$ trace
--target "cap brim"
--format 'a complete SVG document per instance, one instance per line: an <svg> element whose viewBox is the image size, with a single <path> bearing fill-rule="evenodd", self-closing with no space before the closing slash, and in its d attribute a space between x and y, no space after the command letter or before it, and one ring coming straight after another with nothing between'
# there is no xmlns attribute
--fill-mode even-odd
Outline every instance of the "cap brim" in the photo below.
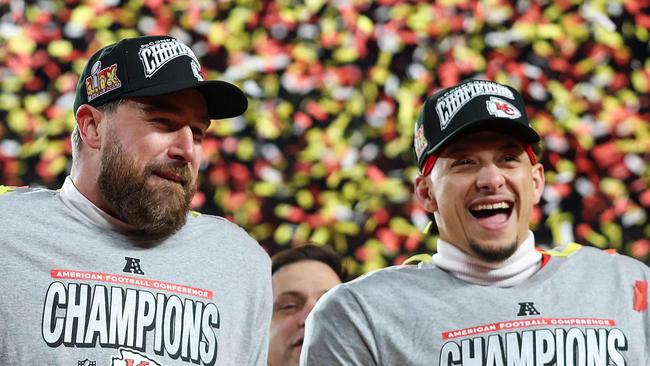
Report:
<svg viewBox="0 0 650 366"><path fill-rule="evenodd" d="M487 119L477 120L462 126L457 129L434 146L425 154L427 155L440 150L448 143L466 131L479 127L482 129L487 129L492 128L502 130L507 133L522 137L527 143L537 143L541 139L537 132L532 128L512 120L504 118L491 118Z"/></svg>
<svg viewBox="0 0 650 366"><path fill-rule="evenodd" d="M247 109L248 105L248 101L243 91L233 84L222 81L214 80L200 82L197 88L203 95L206 101L209 118L213 119L228 118L235 117L243 114Z"/></svg>
<svg viewBox="0 0 650 366"><path fill-rule="evenodd" d="M195 79L192 83L156 86L140 89L123 94L118 97L145 97L163 95L194 88L201 92L205 100L208 113L208 118L213 119L232 118L240 115L244 113L248 106L248 101L244 93L236 86L228 82L217 80L202 81L198 82Z"/></svg>

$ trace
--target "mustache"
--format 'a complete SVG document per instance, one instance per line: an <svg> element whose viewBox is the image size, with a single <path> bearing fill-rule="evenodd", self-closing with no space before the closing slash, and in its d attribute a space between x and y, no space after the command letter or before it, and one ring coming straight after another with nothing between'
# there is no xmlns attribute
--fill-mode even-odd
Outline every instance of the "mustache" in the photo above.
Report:
<svg viewBox="0 0 650 366"><path fill-rule="evenodd" d="M184 187L188 187L192 185L194 180L190 167L186 164L180 163L151 163L145 169L145 176L149 176L154 174L176 181Z"/></svg>

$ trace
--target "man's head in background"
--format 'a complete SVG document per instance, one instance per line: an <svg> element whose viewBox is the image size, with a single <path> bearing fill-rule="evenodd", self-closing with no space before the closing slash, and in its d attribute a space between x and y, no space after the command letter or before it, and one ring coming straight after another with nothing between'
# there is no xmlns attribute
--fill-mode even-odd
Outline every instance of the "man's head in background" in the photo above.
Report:
<svg viewBox="0 0 650 366"><path fill-rule="evenodd" d="M543 167L536 160L535 154L540 137L530 126L522 96L511 87L486 80L469 80L442 90L427 98L416 123L414 144L420 174L416 179L416 196L420 204L428 211L434 214L441 239L452 244L470 255L489 261L502 261L508 258L528 236L532 208L540 199L544 185Z"/></svg>
<svg viewBox="0 0 650 366"><path fill-rule="evenodd" d="M338 255L330 247L308 244L303 246L282 251L272 257L273 314L270 331L269 358L269 366L277 366L298 365L303 340L305 319L319 298L327 291L345 280L346 275Z"/></svg>
<svg viewBox="0 0 650 366"><path fill-rule="evenodd" d="M196 187L199 166L202 158L202 141L212 119L227 118L241 115L247 108L246 96L235 86L221 80L204 81L198 60L190 48L172 37L164 36L145 36L122 40L101 49L90 58L79 80L74 105L76 124L73 134L73 163L71 177L78 190L96 206L150 238L163 238L172 234L183 225Z"/></svg>

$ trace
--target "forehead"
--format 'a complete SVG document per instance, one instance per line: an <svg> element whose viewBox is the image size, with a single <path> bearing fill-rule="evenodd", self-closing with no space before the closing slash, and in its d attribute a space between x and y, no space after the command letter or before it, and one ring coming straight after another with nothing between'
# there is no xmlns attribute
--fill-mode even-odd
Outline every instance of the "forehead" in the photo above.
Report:
<svg viewBox="0 0 650 366"><path fill-rule="evenodd" d="M522 140L517 136L507 132L496 130L473 130L462 133L453 139L440 150L441 156L464 152L487 150L499 150L515 148L519 148L523 149L522 144Z"/></svg>
<svg viewBox="0 0 650 366"><path fill-rule="evenodd" d="M328 289L340 283L338 276L328 265L319 261L311 260L304 260L286 265L277 270L272 276L273 290L274 295L289 291L303 292L306 293L317 290Z"/></svg>
<svg viewBox="0 0 650 366"><path fill-rule="evenodd" d="M166 112L174 114L199 116L207 120L207 108L204 97L198 90L191 89L181 91L164 95L144 97L138 97L130 99L133 103L140 111L145 113Z"/></svg>

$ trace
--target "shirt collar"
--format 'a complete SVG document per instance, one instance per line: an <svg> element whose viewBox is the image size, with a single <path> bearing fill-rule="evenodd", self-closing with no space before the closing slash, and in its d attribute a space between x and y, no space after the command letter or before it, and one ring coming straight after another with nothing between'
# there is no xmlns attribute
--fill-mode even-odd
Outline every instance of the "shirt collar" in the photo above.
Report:
<svg viewBox="0 0 650 366"><path fill-rule="evenodd" d="M98 207L89 200L78 190L70 176L68 176L60 190L60 196L65 206L84 220L99 228L112 230L123 233L133 232L134 227L110 215Z"/></svg>
<svg viewBox="0 0 650 366"><path fill-rule="evenodd" d="M534 234L529 230L529 235L519 246L512 256L501 262L489 262L470 255L462 251L452 244L440 239L437 242L437 253L432 256L434 264L458 278L471 283L501 287L510 287L522 282L530 277L541 268L542 254L535 249L535 243Z"/></svg>

